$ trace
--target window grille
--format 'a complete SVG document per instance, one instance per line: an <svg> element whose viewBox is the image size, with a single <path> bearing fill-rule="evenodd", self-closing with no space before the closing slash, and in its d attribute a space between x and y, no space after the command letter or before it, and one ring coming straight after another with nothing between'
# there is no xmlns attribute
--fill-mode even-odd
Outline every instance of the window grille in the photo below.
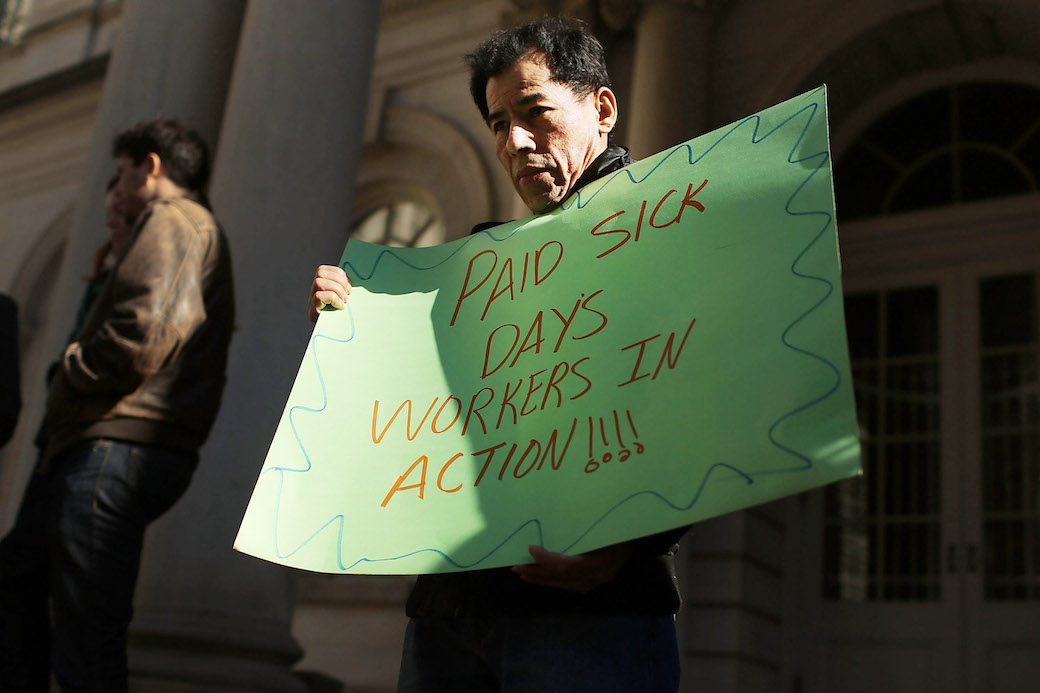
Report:
<svg viewBox="0 0 1040 693"><path fill-rule="evenodd" d="M846 313L858 420L861 428L864 476L824 488L823 598L831 600L856 601L934 601L940 598L941 495L940 434L940 372L938 288L926 287L851 294L846 297Z"/></svg>

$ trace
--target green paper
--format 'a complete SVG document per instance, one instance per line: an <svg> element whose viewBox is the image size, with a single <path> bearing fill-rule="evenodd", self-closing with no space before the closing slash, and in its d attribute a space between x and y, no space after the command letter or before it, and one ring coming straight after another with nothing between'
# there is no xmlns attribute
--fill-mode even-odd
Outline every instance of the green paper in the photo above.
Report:
<svg viewBox="0 0 1040 693"><path fill-rule="evenodd" d="M386 248L351 239L340 263L355 286L346 308L319 318L236 539L236 549L281 564L330 573L410 574L487 568L531 562L529 544L573 555L800 492L859 472L860 454L845 336L824 87L593 181L552 213L506 224L442 246L417 249Z"/></svg>

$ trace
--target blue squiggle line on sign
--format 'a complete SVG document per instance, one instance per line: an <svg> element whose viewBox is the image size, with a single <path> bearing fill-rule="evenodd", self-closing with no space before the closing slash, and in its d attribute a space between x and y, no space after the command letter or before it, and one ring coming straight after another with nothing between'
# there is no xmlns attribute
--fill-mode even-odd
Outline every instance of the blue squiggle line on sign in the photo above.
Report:
<svg viewBox="0 0 1040 693"><path fill-rule="evenodd" d="M813 468L812 461L805 455L780 443L775 436L777 428L785 421L825 400L837 391L841 384L841 375L839 370L832 362L820 355L797 346L789 341L788 336L795 327L830 298L834 292L834 285L825 278L800 272L796 267L799 263L825 233L833 221L831 214L825 211L813 211L797 212L792 209L792 203L797 195L827 163L829 159L829 152L822 152L796 160L792 159L794 149L788 157L789 162L794 164L803 163L819 157L820 162L789 198L784 210L791 216L824 216L822 225L819 231L791 264L790 271L801 278L821 283L826 286L826 292L819 301L791 323L781 335L781 341L786 347L822 363L832 371L835 379L831 388L817 398L794 409L782 416L770 426L768 433L769 441L776 447L801 460L804 464L792 470L782 469L762 473L762 475ZM805 135L804 130L795 147Z"/></svg>
<svg viewBox="0 0 1040 693"><path fill-rule="evenodd" d="M649 490L639 491L620 501L608 510L569 545L561 550L566 552L576 545L600 523L628 502L642 495L652 495L678 512L690 509L699 499L708 481L708 478L715 469L728 468L746 479L748 483L753 483L752 478L732 465L718 463L709 468L690 502L683 506L674 504L657 492ZM347 568L348 570L362 563L377 563L398 560L425 553L436 553L456 568L465 569L479 565L508 543L527 526L534 525L537 529L538 539L537 544L544 547L544 538L541 520L533 518L523 523L502 541L480 558L468 564L459 563L443 552L436 549L421 549L398 557L377 559L362 558Z"/></svg>
<svg viewBox="0 0 1040 693"><path fill-rule="evenodd" d="M340 266L345 270L352 270L354 275L363 280L367 280L374 276L384 256L389 256L408 268L419 271L425 271L434 269L446 263L457 254L478 235L485 235L494 242L502 242L511 237L535 219L531 218L510 231L505 233L502 237L498 237L490 232L499 227L483 230L478 234L468 236L460 241L457 248L440 261L428 266L420 266L407 261L398 255L397 250L390 248L385 248L377 255L370 272L366 275L361 268L348 261L344 261Z"/></svg>
<svg viewBox="0 0 1040 693"><path fill-rule="evenodd" d="M370 558L360 558L344 570L349 570L362 563L368 563L375 564L395 561L426 553L430 553L438 555L453 566L460 569L468 569L478 565L486 560L525 528L532 524L536 527L539 545L544 544L541 522L534 518L523 523L499 544L493 548L480 558L470 563L459 563L447 554L437 549L420 549L400 556L374 559Z"/></svg>
<svg viewBox="0 0 1040 693"><path fill-rule="evenodd" d="M447 554L437 549L421 549L398 556L374 559L370 558L361 558L343 570L350 570L363 563L375 564L395 561L427 553L431 553L439 556L454 567L460 569L469 569L482 563L504 546L527 527L532 525L536 528L538 537L537 544L544 547L544 538L541 521L535 518L526 521L483 556L469 563L460 563ZM646 495L653 496L676 511L684 511L693 507L702 495L711 474L717 469L728 469L735 472L746 480L748 484L753 483L751 476L731 465L723 463L717 463L708 470L690 501L684 505L674 504L662 495L652 490L639 491L620 501L608 510L569 545L561 550L566 552L576 545L598 525L614 512L635 498Z"/></svg>
<svg viewBox="0 0 1040 693"><path fill-rule="evenodd" d="M677 512L681 512L691 509L699 500L713 472L719 469L729 469L745 479L748 485L754 483L753 477L735 466L724 463L714 463L705 473L696 491L689 502L684 505L674 504L661 494L649 489L636 492L621 500L609 509L570 544L562 552L566 552L575 546L597 526L609 516L624 505L638 497L648 495L656 498Z"/></svg>
<svg viewBox="0 0 1040 693"><path fill-rule="evenodd" d="M768 428L768 439L773 446L799 461L794 467L748 473L730 464L716 463L706 470L691 500L685 504L675 504L660 493L649 489L635 492L608 509L562 551L570 550L610 515L638 497L650 496L678 512L689 510L699 501L711 476L716 470L730 469L751 485L756 477L811 469L813 464L810 457L777 441L776 431L782 423L824 401L838 390L841 384L841 375L837 366L823 356L792 343L789 338L793 329L821 306L834 294L835 286L827 278L801 272L798 265L830 228L834 217L826 210L796 211L793 206L796 198L829 161L829 153L825 150L796 160L795 155L820 107L819 102L814 101L798 110L768 132L759 136L761 121L760 115L750 116L729 128L710 146L695 159L692 147L686 143L676 146L641 178L637 179L628 168L622 169L603 180L602 184L584 200L579 190L560 207L563 214L576 205L580 209L589 204L604 188L623 175L634 186L645 182L672 156L685 148L689 165L696 165L732 134L752 123L751 144L758 144L802 115L807 114L805 125L787 157L789 164L802 164L818 158L818 163L787 199L784 212L791 216L822 217L820 229L791 263L790 270L796 277L823 284L827 289L823 297L786 327L781 336L782 344L793 351L822 363L834 373L835 383L818 397L783 414ZM485 561L529 525L536 526L539 545L545 546L541 520L527 520L482 557L471 563L460 563L444 552L433 548L421 549L395 557L376 558L362 557L349 566L344 566L341 553L345 519L342 514L332 517L294 550L284 554L277 550L277 521L285 472L307 472L312 465L293 422L293 414L296 408L313 414L323 411L327 404L326 386L317 359L317 335L313 339L315 364L322 389L323 402L321 408L293 407L289 412L294 436L308 464L305 469L273 468L266 471L278 471L281 476L275 522L275 552L282 559L292 556L331 525L337 524L337 565L345 572L363 563L377 564L399 560L426 553L437 554L457 569L469 569ZM374 276L382 259L388 255L411 269L422 271L433 269L447 262L473 239L471 235L451 253L435 264L423 267L407 262L391 249L381 250L367 276L348 261L341 266L365 280ZM495 242L504 241L526 226L533 218L499 238L487 231L482 232ZM346 340L327 339L336 342L349 342L354 336L353 317L351 313L352 335ZM823 88L806 95L814 98Z"/></svg>
<svg viewBox="0 0 1040 693"><path fill-rule="evenodd" d="M279 519L281 515L280 509L286 473L306 473L312 469L313 464L298 431L295 421L297 411L314 414L323 412L328 404L327 388L318 357L318 346L319 340L340 344L348 343L356 337L357 331L352 309L348 303L344 309L349 319L350 331L348 338L339 339L323 334L313 334L311 340L311 354L321 388L322 400L320 407L315 408L296 405L289 409L288 417L291 430L306 463L303 468L297 468L281 466L272 467L264 470L263 475L273 472L278 474L278 492L276 498L273 528L273 543L275 554L281 559L289 558L297 552L331 525L338 523L337 540L337 563L341 570L346 570L342 561L342 541L345 519L342 514L336 515L324 524L292 551L284 553L279 549L278 534Z"/></svg>

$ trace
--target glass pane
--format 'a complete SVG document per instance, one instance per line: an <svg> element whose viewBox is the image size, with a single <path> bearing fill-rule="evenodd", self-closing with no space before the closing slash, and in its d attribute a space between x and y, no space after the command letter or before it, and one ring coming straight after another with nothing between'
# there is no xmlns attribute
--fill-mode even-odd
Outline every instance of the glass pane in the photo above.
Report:
<svg viewBox="0 0 1040 693"><path fill-rule="evenodd" d="M858 601L933 601L940 598L940 459L939 436L940 409L938 292L936 286L849 295L846 299L846 316L858 417L862 440L864 476L827 487L824 492L824 533L823 598L833 600Z"/></svg>
<svg viewBox="0 0 1040 693"><path fill-rule="evenodd" d="M1017 274L983 279L979 285L980 311L981 453L984 589L985 599L1000 601L1040 601L1040 429L1038 425L1037 312L1035 274Z"/></svg>
<svg viewBox="0 0 1040 693"><path fill-rule="evenodd" d="M1030 193L1033 188L1028 172L1013 159L1000 153L995 153L986 149L972 149L966 147L962 149L959 171L961 175L959 202L970 202L1003 196Z"/></svg>
<svg viewBox="0 0 1040 693"><path fill-rule="evenodd" d="M890 356L926 355L938 353L938 295L935 287L922 287L888 292L887 348Z"/></svg>
<svg viewBox="0 0 1040 693"><path fill-rule="evenodd" d="M879 351L878 336L879 312L879 296L874 293L848 295L845 299L845 310L848 342L851 355L853 359L877 358Z"/></svg>
<svg viewBox="0 0 1040 693"><path fill-rule="evenodd" d="M1036 340L1035 275L1030 273L997 277L985 279L980 282L980 312L981 346L986 347L998 347L1030 344Z"/></svg>
<svg viewBox="0 0 1040 693"><path fill-rule="evenodd" d="M945 206L955 202L954 173L954 160L952 152L940 152L916 169L893 189L888 207L885 211L891 213L910 211L917 209Z"/></svg>

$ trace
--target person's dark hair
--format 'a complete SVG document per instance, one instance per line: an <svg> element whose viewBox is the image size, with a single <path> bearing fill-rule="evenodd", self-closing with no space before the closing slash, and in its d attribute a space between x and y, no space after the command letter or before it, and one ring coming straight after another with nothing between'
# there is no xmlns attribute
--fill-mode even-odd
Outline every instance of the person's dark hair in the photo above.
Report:
<svg viewBox="0 0 1040 693"><path fill-rule="evenodd" d="M125 155L139 166L151 152L158 155L170 180L179 186L193 192L201 191L208 180L210 172L210 159L208 147L196 130L190 128L176 118L161 118L142 122L117 134L113 141L112 154L116 157Z"/></svg>
<svg viewBox="0 0 1040 693"><path fill-rule="evenodd" d="M490 78L518 62L531 51L544 55L552 80L569 86L578 98L585 98L601 87L611 87L611 82L606 67L603 47L580 20L556 17L547 17L539 21L497 32L486 40L472 53L464 57L471 70L470 89L473 100L486 122L489 114L486 98L486 86Z"/></svg>

